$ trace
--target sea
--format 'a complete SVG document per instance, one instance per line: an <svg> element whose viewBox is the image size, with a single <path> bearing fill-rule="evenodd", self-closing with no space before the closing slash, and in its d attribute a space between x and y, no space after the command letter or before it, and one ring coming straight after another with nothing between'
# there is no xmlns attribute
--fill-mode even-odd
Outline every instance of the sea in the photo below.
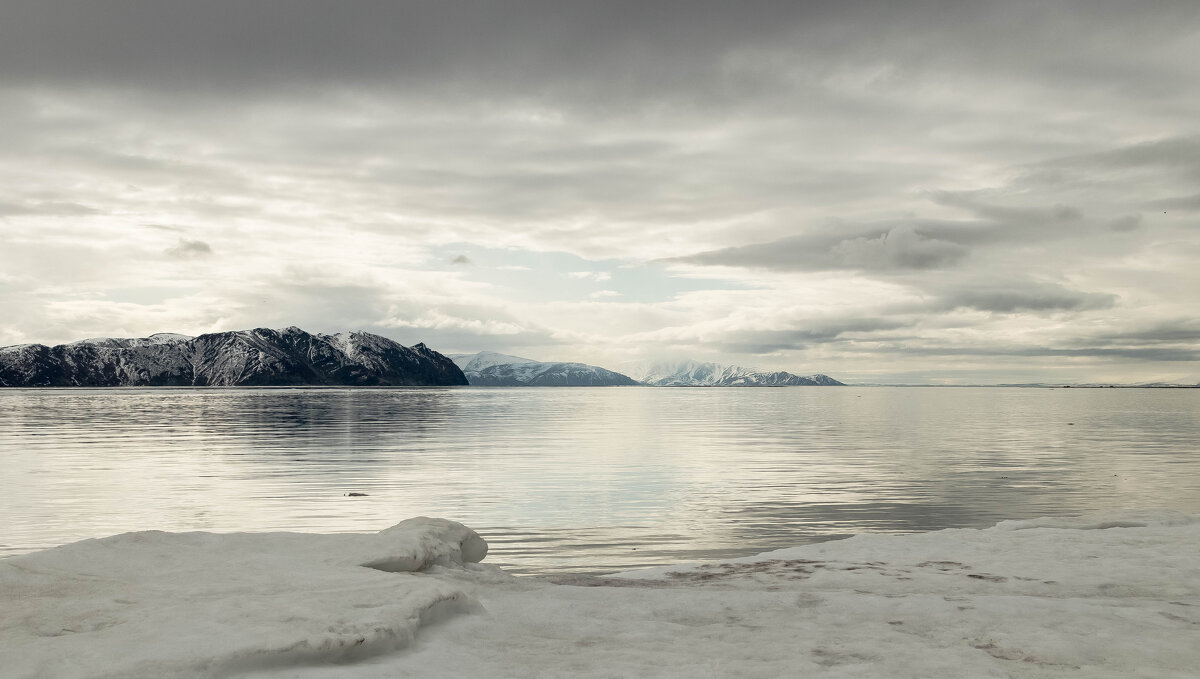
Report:
<svg viewBox="0 0 1200 679"><path fill-rule="evenodd" d="M489 562L517 574L608 573L646 566L741 556L862 533L906 533L989 526L1003 520L1135 509L1200 513L1200 389L917 387L670 388L238 388L0 389L0 558L127 531L356 532L380 530L412 516L445 517L470 525L490 543Z"/></svg>

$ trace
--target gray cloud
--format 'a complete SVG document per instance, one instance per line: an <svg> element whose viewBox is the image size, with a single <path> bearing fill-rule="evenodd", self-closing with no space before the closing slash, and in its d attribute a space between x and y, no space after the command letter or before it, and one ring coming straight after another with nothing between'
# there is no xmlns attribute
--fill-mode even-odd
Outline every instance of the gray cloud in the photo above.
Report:
<svg viewBox="0 0 1200 679"><path fill-rule="evenodd" d="M998 346L976 348L945 346L889 347L899 353L929 356L953 356L1060 357L1094 358L1113 359L1131 359L1141 361L1170 362L1192 362L1200 360L1200 349L1144 347L1117 348L1099 347L1062 348L1048 347L1015 347L998 345Z"/></svg>
<svg viewBox="0 0 1200 679"><path fill-rule="evenodd" d="M905 269L924 269L939 268L958 261L966 255L967 249L962 245L928 236L908 227L898 227L875 238L860 237L839 242L830 252L848 268L872 270Z"/></svg>
<svg viewBox="0 0 1200 679"><path fill-rule="evenodd" d="M40 216L77 216L93 214L97 211L87 206L71 202L8 203L0 202L0 217L33 215Z"/></svg>
<svg viewBox="0 0 1200 679"><path fill-rule="evenodd" d="M1113 149L1058 158L1046 161L1044 165L1054 167L1095 167L1122 168L1166 167L1181 168L1193 172L1200 170L1200 136L1182 136L1123 146Z"/></svg>
<svg viewBox="0 0 1200 679"><path fill-rule="evenodd" d="M946 310L963 308L1002 313L1060 311L1077 311L1110 308L1118 301L1115 295L1099 293L1089 293L1068 289L1060 285L1018 279L1005 281L971 282L957 285L940 295L937 303Z"/></svg>
<svg viewBox="0 0 1200 679"><path fill-rule="evenodd" d="M818 7L763 2L755 7L666 2L649 6L636 2L593 3L384 1L367 0L350 9L321 2L268 0L248 4L229 0L186 4L120 0L100 7L90 3L6 2L0 28L0 61L6 62L5 78L18 81L104 81L137 86L206 88L289 87L324 82L369 84L381 82L400 86L468 81L477 89L492 80L505 89L517 81L566 84L567 76L641 73L635 80L663 84L687 72L714 67L710 56L751 40L784 35L802 20L826 13Z"/></svg>
<svg viewBox="0 0 1200 679"><path fill-rule="evenodd" d="M818 345L835 344L851 344L859 339L869 339L875 334L909 327L915 323L914 318L879 317L875 318L850 318L833 321L825 320L806 323L801 322L797 328L785 330L737 330L726 334L714 345L721 351L743 354L765 354L783 351L799 351Z"/></svg>
<svg viewBox="0 0 1200 679"><path fill-rule="evenodd" d="M1018 245L1022 247L1087 236L1103 235L1104 231L1129 231L1137 228L1141 219L1135 215L1106 220L1088 220L1078 208L1069 205L1039 206L1003 206L987 202L970 193L941 191L929 194L935 203L968 211L973 218L964 220L912 219L871 224L838 223L812 230L805 234L753 245L733 247L681 257L675 261L714 265L739 266L798 271L845 270L878 271L945 269L959 265L976 247Z"/></svg>
<svg viewBox="0 0 1200 679"><path fill-rule="evenodd" d="M830 227L816 232L759 244L721 249L678 258L673 261L712 265L754 267L797 271L852 270L884 271L902 269L931 269L952 266L968 254L967 246L930 235L933 231L950 232L950 228L930 222L911 222L873 225L851 225Z"/></svg>
<svg viewBox="0 0 1200 679"><path fill-rule="evenodd" d="M1152 201L1146 204L1153 208L1160 208L1164 210L1170 209L1192 211L1200 210L1200 193L1190 195L1178 196Z"/></svg>
<svg viewBox="0 0 1200 679"><path fill-rule="evenodd" d="M1174 319L1153 324L1149 327L1143 329L1104 333L1075 341L1103 345L1118 344L1137 345L1146 344L1159 345L1168 343L1189 345L1200 351L1200 320L1188 318L1189 319Z"/></svg>
<svg viewBox="0 0 1200 679"><path fill-rule="evenodd" d="M13 0L0 11L0 61L9 82L107 82L131 87L248 89L309 86L315 83L461 86L527 95L552 89L601 102L615 91L644 94L654 91L742 100L795 79L795 74L770 72L771 49L803 57L816 77L827 75L830 63L880 60L938 69L953 65L994 74L1032 74L1068 83L1076 90L1115 89L1121 94L1165 92L1170 85L1147 45L1166 43L1195 23L1197 12L1192 2L1152 2L1152 10L1114 1L1045 3L1015 2L967 6L946 0L841 3L753 0L743 3L621 0L603 3L516 0L510 3L364 0L349 8L311 0L212 0L201 3L165 3L142 0L119 0L102 3Z"/></svg>
<svg viewBox="0 0 1200 679"><path fill-rule="evenodd" d="M166 254L178 258L186 258L208 256L214 253L209 243L197 240L180 239L177 244L167 249Z"/></svg>
<svg viewBox="0 0 1200 679"><path fill-rule="evenodd" d="M1142 216L1138 214L1121 216L1111 220L1107 224L1108 228L1115 231L1123 232L1136 230L1142 226Z"/></svg>

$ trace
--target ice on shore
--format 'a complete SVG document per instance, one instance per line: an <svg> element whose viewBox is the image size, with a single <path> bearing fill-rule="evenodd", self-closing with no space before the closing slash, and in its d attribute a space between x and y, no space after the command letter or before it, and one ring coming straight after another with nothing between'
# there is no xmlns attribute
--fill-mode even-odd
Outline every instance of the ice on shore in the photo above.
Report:
<svg viewBox="0 0 1200 679"><path fill-rule="evenodd" d="M986 530L957 529L907 536L866 535L729 561L656 568L606 577L517 578L478 564L487 547L471 530L450 521L415 519L373 535L137 533L90 541L0 561L0 667L5 677L196 676L332 677L645 677L1198 677L1200 669L1200 516L1143 513L1003 522ZM433 619L445 623L417 631Z"/></svg>
<svg viewBox="0 0 1200 679"><path fill-rule="evenodd" d="M288 533L234 534L139 532L80 542L0 562L0 677L128 677L223 676L281 666L351 660L406 647L421 624L479 606L455 583L419 574L433 565L458 566L483 559L487 544L462 524L424 517L412 519L375 534L308 535Z"/></svg>

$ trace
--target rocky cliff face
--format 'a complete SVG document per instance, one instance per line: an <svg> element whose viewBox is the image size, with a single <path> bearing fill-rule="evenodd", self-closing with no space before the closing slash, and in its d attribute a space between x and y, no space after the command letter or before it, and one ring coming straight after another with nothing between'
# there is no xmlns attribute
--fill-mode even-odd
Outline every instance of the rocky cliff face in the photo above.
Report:
<svg viewBox="0 0 1200 679"><path fill-rule="evenodd" d="M57 386L300 386L308 385L389 386L466 385L465 375L450 359L420 344L408 348L381 336L358 332L331 335L311 334L293 326L282 330L260 329L207 334L196 337L163 334L139 339L99 338L51 347L35 344L0 348L0 386L26 387Z"/></svg>

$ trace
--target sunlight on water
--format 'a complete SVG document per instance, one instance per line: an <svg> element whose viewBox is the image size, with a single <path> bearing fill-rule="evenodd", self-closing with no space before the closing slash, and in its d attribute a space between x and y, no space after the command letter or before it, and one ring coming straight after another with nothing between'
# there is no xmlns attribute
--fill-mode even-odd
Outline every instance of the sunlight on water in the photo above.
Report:
<svg viewBox="0 0 1200 679"><path fill-rule="evenodd" d="M375 531L417 514L457 519L481 532L493 548L488 560L520 572L575 570L605 572L644 565L740 555L861 532L905 532L991 525L999 520L1117 508L1167 508L1200 513L1200 390L912 388L668 389L661 388L539 389L238 389L0 390L0 554L11 554L131 530L290 531Z"/></svg>

